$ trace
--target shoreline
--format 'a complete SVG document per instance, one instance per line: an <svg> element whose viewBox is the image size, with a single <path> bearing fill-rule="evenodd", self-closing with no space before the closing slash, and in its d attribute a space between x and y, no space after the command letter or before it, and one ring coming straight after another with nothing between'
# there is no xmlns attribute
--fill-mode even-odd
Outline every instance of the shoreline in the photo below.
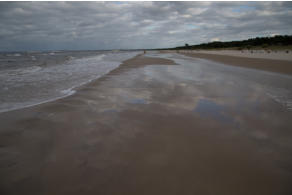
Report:
<svg viewBox="0 0 292 195"><path fill-rule="evenodd" d="M142 67L150 64L155 61L157 64L157 59L160 64L171 64L173 63L169 60L160 58L145 58L144 61L139 60L139 57L145 56L142 54L137 54L137 55L129 59L122 61L120 65L117 67L109 71L105 74L101 76L96 78L80 84L71 88L65 90L71 91L69 93L62 96L57 97L53 98L37 103L26 105L18 108L14 108L2 111L0 111L0 115L4 113L5 113L24 110L24 109L28 109L46 104L51 104L49 103L60 101L66 98L73 96L80 91L93 84L103 80L107 78L107 77L121 72L122 70L132 68ZM131 63L137 63L133 65Z"/></svg>
<svg viewBox="0 0 292 195"><path fill-rule="evenodd" d="M220 51L216 51L215 53L210 53L207 51L203 53L198 52L192 53L188 53L189 51L185 50L178 53L189 57L198 58L209 60L221 63L225 65L238 66L243 68L247 68L261 70L283 74L292 75L292 61L272 59L257 58L255 57L252 58L244 56L244 57L227 53L220 53ZM38 106L49 103L61 100L72 96L76 94L80 90L89 86L93 83L97 82L104 79L109 76L119 73L124 69L142 67L158 60L162 64L171 64L170 60L160 58L156 58L145 60L139 60L139 57L143 57L145 54L138 54L132 58L122 61L118 67L111 70L105 74L99 77L80 84L69 89L69 93L62 96L43 101L38 103L32 104L17 108L8 110L0 111L0 115L3 113L11 112ZM175 52L169 51L166 53L173 53ZM164 52L159 51L163 54Z"/></svg>
<svg viewBox="0 0 292 195"><path fill-rule="evenodd" d="M135 58L143 54L137 54L137 55L129 59L122 61L119 66L111 70L100 76L89 80L85 82L79 84L70 88L61 91L69 91L66 93L63 94L65 95L62 95L55 97L50 98L46 100L41 101L36 103L29 104L15 108L8 109L1 111L0 109L0 114L8 112L15 111L32 107L37 106L48 103L56 101L69 97L73 95L80 89L85 86L90 84L90 83L94 82L99 79L105 76L111 72L112 71L119 68L123 63L130 59ZM92 56L90 57L94 57L96 56ZM101 55L103 55L102 53Z"/></svg>

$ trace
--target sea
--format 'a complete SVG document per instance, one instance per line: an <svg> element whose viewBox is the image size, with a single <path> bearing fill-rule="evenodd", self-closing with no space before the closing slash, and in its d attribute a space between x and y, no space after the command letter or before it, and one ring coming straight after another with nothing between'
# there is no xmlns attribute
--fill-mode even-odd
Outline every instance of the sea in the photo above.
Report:
<svg viewBox="0 0 292 195"><path fill-rule="evenodd" d="M47 51L43 52L37 51L33 51L29 52L0 52L0 112L5 112L31 106L51 101L74 94L76 88L88 83L106 74L121 65L123 61L131 58L142 52L138 51Z"/></svg>

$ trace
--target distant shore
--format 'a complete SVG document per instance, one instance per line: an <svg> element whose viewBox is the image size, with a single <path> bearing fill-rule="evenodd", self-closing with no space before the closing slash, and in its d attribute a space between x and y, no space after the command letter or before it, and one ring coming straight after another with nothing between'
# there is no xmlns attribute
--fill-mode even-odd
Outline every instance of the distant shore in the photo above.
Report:
<svg viewBox="0 0 292 195"><path fill-rule="evenodd" d="M285 52L287 51L277 51L269 52L261 50L241 50L243 51L235 50L179 50L177 51L167 51L170 52L177 52L191 57L207 59L228 65L257 69L274 72L292 75L292 51Z"/></svg>

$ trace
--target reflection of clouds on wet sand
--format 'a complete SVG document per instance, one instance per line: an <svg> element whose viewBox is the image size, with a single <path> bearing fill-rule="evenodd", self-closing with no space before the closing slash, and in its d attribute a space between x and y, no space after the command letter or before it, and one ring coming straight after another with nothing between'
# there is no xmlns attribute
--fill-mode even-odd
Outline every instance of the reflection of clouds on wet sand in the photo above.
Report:
<svg viewBox="0 0 292 195"><path fill-rule="evenodd" d="M197 105L193 111L199 113L200 116L205 117L210 117L221 122L226 123L233 123L233 118L229 116L224 113L224 106L216 104L216 103L206 99L200 99L197 103Z"/></svg>
<svg viewBox="0 0 292 195"><path fill-rule="evenodd" d="M252 74L245 75L235 68L231 67L231 70L223 65L217 66L209 62L202 60L191 60L181 57L178 59L174 59L178 65L172 66L151 65L135 69L131 69L121 74L114 75L111 79L103 81L102 85L88 87L89 92L86 97L79 97L79 102L85 102L90 110L99 113L103 113L108 125L114 122L114 116L127 110L131 110L139 113L143 113L151 108L160 107L155 112L164 115L190 115L195 120L205 120L211 123L215 122L226 127L225 133L233 134L236 133L254 140L255 144L264 143L263 149L268 150L273 154L279 151L277 148L283 145L287 148L292 148L289 142L289 138L279 134L279 130L285 130L292 125L288 118L292 115L280 104L279 104L266 95L267 89L264 83L258 82L257 78ZM78 94L74 97L77 101L78 96L83 96ZM268 86L274 86L271 81ZM170 60L173 56L169 55ZM288 112L284 114L280 112Z"/></svg>
<svg viewBox="0 0 292 195"><path fill-rule="evenodd" d="M6 181L19 187L29 184L21 176L23 170L39 171L38 164L42 171L42 177L29 172L23 175L38 180L45 181L53 192L72 188L81 184L98 192L92 194L116 194L123 190L133 189L133 185L142 191L148 188L149 180L153 188L165 183L165 190L171 186L177 186L175 194L179 194L183 188L191 192L194 181L201 187L203 192L216 182L216 187L209 193L238 194L238 186L247 191L240 194L274 194L284 194L273 192L282 189L283 181L289 183L283 187L290 187L291 173L292 131L291 112L265 94L264 83L257 82L253 75L246 75L235 69L230 70L223 65L209 64L199 60L190 60L180 56L176 65L153 65L131 68L131 63L120 70L86 86L70 97L31 109L7 114L8 123L4 115L0 116L2 126L6 127L6 134L2 140L4 144L19 146L22 156L11 154L7 158L18 165L4 171L10 175ZM117 191L110 193L106 186ZM177 55L167 55L175 59ZM279 87L286 88L280 82ZM45 157L47 164L42 164ZM8 136L15 132L16 136ZM0 151L5 151L5 145Z"/></svg>

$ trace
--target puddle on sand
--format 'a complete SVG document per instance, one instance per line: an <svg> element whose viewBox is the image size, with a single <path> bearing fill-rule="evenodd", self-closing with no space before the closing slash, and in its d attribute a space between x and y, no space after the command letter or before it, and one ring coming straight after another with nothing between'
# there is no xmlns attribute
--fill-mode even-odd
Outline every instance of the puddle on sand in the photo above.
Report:
<svg viewBox="0 0 292 195"><path fill-rule="evenodd" d="M216 104L215 102L205 99L200 99L197 104L195 108L194 107L194 112L200 113L199 114L200 116L205 117L209 117L224 123L234 123L234 119L224 114L224 106Z"/></svg>
<svg viewBox="0 0 292 195"><path fill-rule="evenodd" d="M102 112L107 113L115 113L119 111L116 109L107 109Z"/></svg>
<svg viewBox="0 0 292 195"><path fill-rule="evenodd" d="M128 103L137 104L146 104L147 103L145 99L132 99L128 101L130 102Z"/></svg>

